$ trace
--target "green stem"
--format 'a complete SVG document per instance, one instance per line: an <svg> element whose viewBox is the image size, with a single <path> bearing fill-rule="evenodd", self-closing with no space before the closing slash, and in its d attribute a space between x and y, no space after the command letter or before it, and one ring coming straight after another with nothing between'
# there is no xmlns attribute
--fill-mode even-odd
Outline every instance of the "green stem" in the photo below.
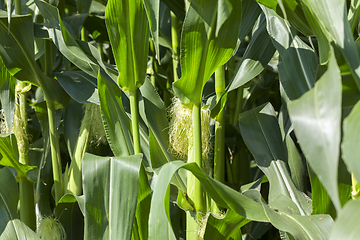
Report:
<svg viewBox="0 0 360 240"><path fill-rule="evenodd" d="M45 89L43 89L44 94L47 106L49 126L50 141L52 162L53 174L54 185L55 191L55 204L59 201L63 194L62 172L61 164L60 151L59 141L58 137L56 119L56 111L54 102L51 100L50 93ZM45 40L45 74L50 77L52 76L53 59L52 48L52 44L51 40Z"/></svg>
<svg viewBox="0 0 360 240"><path fill-rule="evenodd" d="M357 17L353 17L350 22L351 28L351 32L354 33L357 23L358 18L360 13L360 8L357 8L354 14L354 16L355 16Z"/></svg>
<svg viewBox="0 0 360 240"><path fill-rule="evenodd" d="M194 157L194 161L201 169L202 165L202 143L201 122L201 107L194 104L193 107L192 117L193 125L193 139ZM202 188L199 180L196 179L195 184L195 195L194 199L195 207L197 211L203 214L205 213L205 209Z"/></svg>
<svg viewBox="0 0 360 240"><path fill-rule="evenodd" d="M15 14L20 15L22 14L21 0L15 0Z"/></svg>
<svg viewBox="0 0 360 240"><path fill-rule="evenodd" d="M26 92L22 93L21 90L26 88L26 84L19 81L17 86L18 92L18 104L16 104L15 115L14 128L13 130L17 139L19 156L19 162L25 165L30 165L29 157L28 153L29 149L28 135L27 128L27 118L28 120L26 109ZM29 181L26 177L20 177L19 181L20 193L20 220L34 230L36 229L35 207L34 200L34 196L33 183Z"/></svg>
<svg viewBox="0 0 360 240"><path fill-rule="evenodd" d="M14 132L18 143L19 162L25 165L30 165L29 157L28 153L29 151L29 147L27 126L27 122L28 118L26 109L27 105L26 100L26 91L22 92L26 87L26 84L22 82L18 81L17 86L17 93L19 96L15 111ZM20 177L19 181L20 193L20 220L33 230L36 231L36 222L35 211L34 196L33 183L29 181L26 177ZM15 0L15 13L18 15L22 15L21 0Z"/></svg>
<svg viewBox="0 0 360 240"><path fill-rule="evenodd" d="M187 181L187 192L189 197L193 200L195 207L196 213L196 217L193 212L189 211L187 213L187 239L192 240L198 239L199 227L197 223L204 214L206 209L204 196L202 187L200 181L190 172L188 172ZM193 134L192 139L193 143L189 148L189 158L188 162L195 162L201 169L202 165L202 145L201 122L201 107L194 104L192 112Z"/></svg>
<svg viewBox="0 0 360 240"><path fill-rule="evenodd" d="M51 151L53 174L55 193L55 204L59 201L63 194L62 173L61 165L60 150L58 135L57 131L56 116L56 112L55 107L53 102L47 100L47 108L48 113L49 127L50 139ZM49 98L45 96L47 98L45 99L50 99Z"/></svg>
<svg viewBox="0 0 360 240"><path fill-rule="evenodd" d="M132 131L134 146L134 153L137 154L141 153L140 140L139 127L138 122L138 105L137 92L133 93L130 93L130 106L132 122Z"/></svg>
<svg viewBox="0 0 360 240"><path fill-rule="evenodd" d="M173 53L172 57L173 73L173 80L176 81L178 80L177 67L178 67L179 59L179 53L178 51L179 47L178 30L177 32L178 24L178 20L175 14L171 11L170 10L171 20L171 29L172 45Z"/></svg>
<svg viewBox="0 0 360 240"><path fill-rule="evenodd" d="M86 29L83 27L81 30L81 40L83 41L87 41L87 36Z"/></svg>
<svg viewBox="0 0 360 240"><path fill-rule="evenodd" d="M33 183L28 180L27 178L23 177L22 176L19 180L20 194L20 220L33 230L35 231L36 229L36 224L35 209L34 198Z"/></svg>
<svg viewBox="0 0 360 240"><path fill-rule="evenodd" d="M225 144L224 146L225 134L224 124L225 118L224 112L223 110L219 112L216 118L215 127L215 139L214 162L214 179L219 181L223 183L225 179ZM225 70L223 65L216 70L215 75L215 90L218 103L220 98L225 92Z"/></svg>
<svg viewBox="0 0 360 240"><path fill-rule="evenodd" d="M86 150L88 143L90 133L91 129L91 124L93 109L96 106L92 104L86 104L84 117L81 125L79 135L74 152L74 154L70 165L69 172L69 178L68 182L67 191L72 193L75 195L80 196L82 193L82 160Z"/></svg>

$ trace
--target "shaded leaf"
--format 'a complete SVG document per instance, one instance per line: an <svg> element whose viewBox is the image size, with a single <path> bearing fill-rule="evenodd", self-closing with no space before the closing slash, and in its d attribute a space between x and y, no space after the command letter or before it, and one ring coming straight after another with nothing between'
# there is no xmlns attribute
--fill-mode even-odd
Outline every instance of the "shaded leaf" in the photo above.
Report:
<svg viewBox="0 0 360 240"><path fill-rule="evenodd" d="M309 215L311 212L311 206L310 199L305 197L295 186L291 178L287 168L287 159L285 147L282 138L275 112L271 104L266 104L240 114L239 121L241 133L247 146L254 157L257 165L265 174L270 181L269 204L270 204L281 195L288 196L294 203L301 215Z"/></svg>
<svg viewBox="0 0 360 240"><path fill-rule="evenodd" d="M37 169L37 167L24 165L18 162L18 155L16 139L14 135L0 135L0 155L1 153L0 165L14 168L19 176L20 177L26 177L30 181L35 183L36 179L31 179L33 175L34 174L28 174L29 171Z"/></svg>
<svg viewBox="0 0 360 240"><path fill-rule="evenodd" d="M0 39L0 55L4 64L8 70L16 79L32 83L41 87L47 100L52 100L57 102L64 106L68 103L68 97L58 83L58 82L44 75L38 66L35 62L33 24L31 15L14 16L11 26L12 26L11 30L7 28L7 19L4 15L7 13L1 10L0 11L0 35L2 36Z"/></svg>
<svg viewBox="0 0 360 240"><path fill-rule="evenodd" d="M273 10L279 15L289 21L293 23L296 28L301 31L304 35L308 36L313 34L312 30L309 25L303 11L302 7L298 1L294 0L260 0L256 0L256 1Z"/></svg>
<svg viewBox="0 0 360 240"><path fill-rule="evenodd" d="M358 88L360 89L360 62L359 55L357 51L349 23L347 19L346 6L346 1L340 0L320 0L316 1L302 0L303 3L307 5L309 9L312 9L314 13L323 26L328 32L331 37L340 48L346 60L351 68L352 73L357 83Z"/></svg>
<svg viewBox="0 0 360 240"><path fill-rule="evenodd" d="M303 94L314 86L318 62L318 58L313 49L312 49L301 40L296 34L295 29L291 26L289 22L281 18L272 10L262 6L262 7L267 19L267 29L276 49L279 53L281 60L278 67L279 71L279 77L283 87L291 101L298 98Z"/></svg>
<svg viewBox="0 0 360 240"><path fill-rule="evenodd" d="M97 79L81 71L67 71L59 73L55 73L55 75L60 84L69 95L72 98L76 101L80 103L90 103L99 104L99 101L97 85Z"/></svg>
<svg viewBox="0 0 360 240"><path fill-rule="evenodd" d="M75 196L71 194L65 194L59 201L55 209L55 217L59 219L64 228L66 232L67 239L83 239L84 235L84 222L85 204L83 196Z"/></svg>
<svg viewBox="0 0 360 240"><path fill-rule="evenodd" d="M241 237L241 227L251 221L237 214L231 210L228 210L223 218L212 214L209 215L206 226L204 237L205 240L218 239L228 239L232 240L239 239L233 236L240 235Z"/></svg>
<svg viewBox="0 0 360 240"><path fill-rule="evenodd" d="M154 45L155 46L156 58L160 60L159 39L159 22L160 0L143 0L145 7L150 27L151 35L153 39Z"/></svg>
<svg viewBox="0 0 360 240"><path fill-rule="evenodd" d="M35 2L40 11L42 15L47 21L46 25L49 36L60 51L64 56L76 66L88 74L96 78L98 73L99 68L98 63L86 55L77 42L70 33L64 25L60 17L59 12L57 8L43 1L39 0L35 0Z"/></svg>
<svg viewBox="0 0 360 240"><path fill-rule="evenodd" d="M6 228L10 231L11 224L7 227L9 221L19 218L18 214L17 209L19 198L18 186L14 177L10 170L7 168L0 169L0 179L1 183L7 183L0 185L0 230L1 236Z"/></svg>
<svg viewBox="0 0 360 240"><path fill-rule="evenodd" d="M275 49L268 34L266 30L266 20L262 16L260 21L259 26L254 33L248 46L242 58L238 68L236 70L233 78L228 86L227 85L226 91L230 91L234 90L243 85L255 77L262 72L274 54L275 53Z"/></svg>
<svg viewBox="0 0 360 240"><path fill-rule="evenodd" d="M0 60L0 96L1 106L4 112L4 116L6 121L8 131L11 132L13 124L14 115L15 109L15 80L9 73L2 62Z"/></svg>
<svg viewBox="0 0 360 240"><path fill-rule="evenodd" d="M333 54L331 55L328 69L317 82L314 88L306 93L300 98L291 102L288 106L290 117L294 127L295 133L306 158L312 168L328 192L338 212L341 207L339 199L337 175L339 155L341 111L341 82L340 73Z"/></svg>

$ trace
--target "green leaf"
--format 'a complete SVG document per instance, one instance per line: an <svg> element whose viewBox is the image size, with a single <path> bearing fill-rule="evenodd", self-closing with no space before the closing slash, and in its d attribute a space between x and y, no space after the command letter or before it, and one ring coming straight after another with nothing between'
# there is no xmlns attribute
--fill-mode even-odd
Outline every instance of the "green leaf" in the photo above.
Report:
<svg viewBox="0 0 360 240"><path fill-rule="evenodd" d="M73 157L76 146L78 139L82 121L84 116L84 105L79 103L75 101L71 101L65 109L63 113L64 134L67 147L70 157L71 158Z"/></svg>
<svg viewBox="0 0 360 240"><path fill-rule="evenodd" d="M33 24L31 15L12 16L11 29L8 28L7 21L7 13L1 10L0 11L0 35L2 36L0 39L0 54L4 64L10 73L19 80L30 82L38 86L40 85L39 76L41 73L38 67L35 63L35 59L33 39Z"/></svg>
<svg viewBox="0 0 360 240"><path fill-rule="evenodd" d="M144 84L140 89L141 94L143 99L140 103L140 105L144 104L145 113L145 117L149 128L149 144L151 160L151 166L153 170L157 173L164 164L175 160L169 152L169 141L167 131L169 123L167 118L165 106L153 85L147 79ZM173 183L177 186L183 191L187 191L184 183L180 176L176 173Z"/></svg>
<svg viewBox="0 0 360 240"><path fill-rule="evenodd" d="M12 219L14 220L9 220L9 221L5 229L0 236L1 239L24 240L22 239L40 240L40 239L36 233L32 230L24 223L22 222L18 219Z"/></svg>
<svg viewBox="0 0 360 240"><path fill-rule="evenodd" d="M270 207L263 203L263 206L268 218L273 225L280 230L290 233L295 239L304 239L321 240L319 239L327 240L330 236L330 231L333 225L333 219L328 215L318 215L302 216L290 213L289 209L297 207L292 205L293 203L289 198L281 194L274 202L278 211L273 211ZM287 211L284 211L280 208L287 208Z"/></svg>
<svg viewBox="0 0 360 240"><path fill-rule="evenodd" d="M225 217L219 217L210 213L209 217L208 217L205 231L204 238L205 240L218 239L228 239L232 240L239 239L234 237L234 235L238 234L242 235L241 232L241 227L251 221L237 214L231 210L227 210Z"/></svg>
<svg viewBox="0 0 360 240"><path fill-rule="evenodd" d="M127 156L133 154L134 152L132 141L131 134L130 120L126 114L123 108L121 98L121 89L110 79L99 70L98 87L100 102L104 124L105 129L108 141L113 152L115 156Z"/></svg>
<svg viewBox="0 0 360 240"><path fill-rule="evenodd" d="M360 7L360 1L358 0L351 0L350 7L349 9L347 18L349 22L351 27L351 31L353 32L355 28L357 23L357 19L359 15Z"/></svg>
<svg viewBox="0 0 360 240"><path fill-rule="evenodd" d="M149 25L143 3L141 0L135 0L131 1L125 0L110 0L107 4L105 16L106 25L108 30L111 46L113 50L115 60L120 74L118 78L118 83L124 92L128 92L135 93L138 88L144 83L146 77L149 34Z"/></svg>
<svg viewBox="0 0 360 240"><path fill-rule="evenodd" d="M4 65L0 59L0 99L2 108L4 112L4 116L6 121L7 127L9 132L11 132L13 124L14 115L15 109L15 78L12 77L7 70Z"/></svg>
<svg viewBox="0 0 360 240"><path fill-rule="evenodd" d="M338 212L341 208L339 199L337 175L339 155L341 111L341 76L333 54L331 55L328 69L317 82L314 88L309 91L297 100L292 101L288 106L290 117L294 127L295 133L306 158L311 167L328 192Z"/></svg>
<svg viewBox="0 0 360 240"><path fill-rule="evenodd" d="M358 239L358 237L360 233L360 229L358 226L358 217L360 213L360 199L355 199L357 200L350 200L344 207L336 220L331 232L329 240L333 240L342 239L353 240Z"/></svg>
<svg viewBox="0 0 360 240"><path fill-rule="evenodd" d="M287 196L295 203L298 210L301 215L309 215L311 212L311 206L310 199L305 197L295 186L288 172L286 163L287 161L286 150L282 140L281 133L275 111L271 105L272 104L266 104L240 114L239 121L241 133L247 146L254 157L257 165L265 174L270 181L269 204L270 204L281 195Z"/></svg>
<svg viewBox="0 0 360 240"><path fill-rule="evenodd" d="M32 230L19 220L19 216L17 210L19 198L18 186L14 176L8 168L0 169L0 182L3 184L0 184L0 239L23 240L23 239L40 240L40 239Z"/></svg>
<svg viewBox="0 0 360 240"><path fill-rule="evenodd" d="M259 26L254 33L248 46L241 60L233 78L229 84L226 89L227 92L234 90L241 86L245 84L252 79L262 72L275 53L275 49L268 34L266 30L266 21L264 17L261 16Z"/></svg>
<svg viewBox="0 0 360 240"><path fill-rule="evenodd" d="M26 81L41 87L48 100L52 100L64 106L68 103L68 97L58 83L58 82L44 75L38 66L35 62L34 40L34 36L33 24L31 15L14 16L11 25L11 30L7 28L7 23L6 12L0 10L0 35L2 36L0 39L0 56L5 66L12 75L19 80Z"/></svg>
<svg viewBox="0 0 360 240"><path fill-rule="evenodd" d="M262 7L267 19L267 29L276 49L279 53L281 60L278 67L279 69L279 77L283 87L287 95L291 100L299 98L303 94L314 86L318 62L318 58L314 51L297 36L294 28L290 24L289 22L281 18L272 10L262 6Z"/></svg>
<svg viewBox="0 0 360 240"><path fill-rule="evenodd" d="M4 184L0 184L0 233L3 233L4 230L9 221L13 220L20 217L19 216L17 211L17 207L19 199L18 185L17 184L15 178L11 172L8 168L0 169L0 182Z"/></svg>
<svg viewBox="0 0 360 240"><path fill-rule="evenodd" d="M309 36L313 34L312 30L309 25L303 11L302 7L299 3L298 1L294 0L260 0L256 0L256 1L273 10L279 15L289 21L293 23L296 28L301 31L304 35Z"/></svg>
<svg viewBox="0 0 360 240"><path fill-rule="evenodd" d="M29 176L27 174L29 171L37 169L37 167L31 166L22 165L22 164L18 162L18 155L16 139L14 135L4 135L0 134L0 155L1 153L0 165L14 168L19 176L20 177L27 177L29 181L33 182L37 180L35 179L31 179L29 178L33 175L31 173Z"/></svg>
<svg viewBox="0 0 360 240"><path fill-rule="evenodd" d="M302 0L302 2L308 6L308 8L312 10L318 19L334 41L339 47L345 58L351 68L352 73L357 83L358 88L360 89L360 62L359 55L357 51L349 23L347 19L346 8L346 1L340 0L320 0L316 1Z"/></svg>
<svg viewBox="0 0 360 240"><path fill-rule="evenodd" d="M65 194L59 201L55 209L55 217L59 219L65 230L66 231L67 239L83 239L84 233L84 222L85 204L83 196L77 196L70 194Z"/></svg>
<svg viewBox="0 0 360 240"><path fill-rule="evenodd" d="M248 36L248 34L253 27L254 24L258 18L261 12L261 10L259 6L256 2L257 1L249 0L243 0L242 3L241 16L242 16L240 28L239 39L241 42L247 34Z"/></svg>
<svg viewBox="0 0 360 240"><path fill-rule="evenodd" d="M55 73L55 75L60 84L67 93L72 98L76 101L80 103L90 103L99 104L99 101L97 85L97 79L81 71L67 71L59 73Z"/></svg>
<svg viewBox="0 0 360 240"><path fill-rule="evenodd" d="M185 15L185 1L171 0L160 0L165 3L172 12L177 16L178 20L183 21L184 21Z"/></svg>
<svg viewBox="0 0 360 240"><path fill-rule="evenodd" d="M53 41L56 46L64 56L76 66L88 74L96 78L99 70L98 62L90 57L87 56L74 38L64 25L61 19L59 14L59 10L55 7L43 1L35 0L35 2L40 11L42 15L47 21L46 25L49 36Z"/></svg>
<svg viewBox="0 0 360 240"><path fill-rule="evenodd" d="M302 4L303 10L309 24L310 25L318 43L319 51L319 60L320 64L323 64L327 62L329 57L330 49L330 42L331 42L329 34L326 31L312 10L306 6L308 5Z"/></svg>
<svg viewBox="0 0 360 240"><path fill-rule="evenodd" d="M168 137L167 130L169 126L168 120L166 115L165 106L153 85L147 79L144 84L140 89L143 100L147 123L151 132L149 136L151 142L157 145L152 149L150 147L151 160L152 164L152 168L155 170L159 168L164 164L168 162L173 160L172 155L168 152L169 146L169 141ZM153 149L156 153L151 153ZM156 147L159 150L155 150Z"/></svg>
<svg viewBox="0 0 360 240"><path fill-rule="evenodd" d="M306 182L308 181L307 176L306 162L302 158L293 140L289 134L289 132L292 128L289 116L286 108L282 107L279 114L279 124L281 132L282 139L285 139L286 146L288 159L288 163L291 177L296 187L301 191L306 192ZM314 191L311 192L314 194Z"/></svg>
<svg viewBox="0 0 360 240"><path fill-rule="evenodd" d="M151 32L152 40L153 38L155 48L156 56L157 59L160 60L159 38L159 18L160 4L160 0L143 0L145 7Z"/></svg>
<svg viewBox="0 0 360 240"><path fill-rule="evenodd" d="M217 68L227 62L231 57L236 46L240 25L240 15L238 14L241 10L241 4L239 1L229 0L232 6L232 10L229 16L220 29L217 36L216 34L217 20L216 22L217 5L217 1L193 0L190 4L184 23L181 40L181 60L182 78L175 82L173 86L175 94L180 98L181 102L186 104L191 103L199 106L202 99L202 93L204 85Z"/></svg>
<svg viewBox="0 0 360 240"><path fill-rule="evenodd" d="M93 0L77 0L76 3L78 12L81 13L89 13L90 8L92 1Z"/></svg>
<svg viewBox="0 0 360 240"><path fill-rule="evenodd" d="M360 179L360 175L359 162L358 162L360 155L360 150L357 143L359 143L360 137L360 127L358 122L360 115L360 101L354 107L349 115L344 119L343 128L343 139L341 147L342 151L342 155L345 163L346 163L348 171L351 173L353 173L356 179Z"/></svg>
<svg viewBox="0 0 360 240"><path fill-rule="evenodd" d="M150 214L149 225L149 239L175 239L175 236L172 230L171 224L167 215L168 213L165 207L166 201L167 190L172 177L179 168L183 168L191 171L200 181L204 189L211 198L212 198L221 206L230 208L238 214L247 218L260 221L266 221L262 207L257 203L251 199L232 189L223 184L220 183L209 177L194 163L185 163L181 161L174 161L164 165L161 170L155 184Z"/></svg>
<svg viewBox="0 0 360 240"><path fill-rule="evenodd" d="M297 236L297 239L325 239L329 234L333 221L329 215L300 216L297 212L296 206L291 199L285 196L274 200L273 203L278 209L271 208L261 201L260 191L251 189L242 194L215 180L209 177L194 163L185 163L181 161L175 161L164 165L159 174L155 184L151 208L149 224L149 239L175 239L175 235L172 231L171 223L169 222L168 211L165 204L168 204L168 186L172 176L178 169L183 168L189 171L198 178L207 194L219 205L230 209L241 216L251 220L263 222L271 221L275 226L281 230L290 232L293 236ZM290 206L290 212L287 206Z"/></svg>
<svg viewBox="0 0 360 240"><path fill-rule="evenodd" d="M142 166L139 173L139 193L137 201L136 212L136 217L137 225L138 229L133 228L133 232L138 230L139 239L142 240L148 240L148 222L149 218L152 193L152 189L150 187L148 178L144 168Z"/></svg>
<svg viewBox="0 0 360 240"><path fill-rule="evenodd" d="M85 204L85 239L131 239L131 235L139 193L139 179L144 179L139 177L142 159L137 156L115 157L100 157L89 154L85 154L83 160L83 180Z"/></svg>

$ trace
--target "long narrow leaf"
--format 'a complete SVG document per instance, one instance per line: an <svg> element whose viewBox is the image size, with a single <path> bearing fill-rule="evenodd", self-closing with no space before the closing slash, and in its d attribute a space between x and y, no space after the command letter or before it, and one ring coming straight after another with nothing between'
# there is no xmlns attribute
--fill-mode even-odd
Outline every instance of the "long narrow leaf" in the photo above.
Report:
<svg viewBox="0 0 360 240"><path fill-rule="evenodd" d="M295 30L290 23L277 15L276 12L263 6L261 6L267 18L267 29L271 38L272 38L274 45L280 55L281 61L278 67L280 80L290 100L296 99L314 86L318 62L318 58L313 49L312 49L307 45L296 35Z"/></svg>
<svg viewBox="0 0 360 240"><path fill-rule="evenodd" d="M15 109L15 78L12 77L5 67L5 66L0 60L0 99L3 111L7 126L8 131L11 132L13 124L14 115Z"/></svg>
<svg viewBox="0 0 360 240"><path fill-rule="evenodd" d="M1 153L0 165L5 166L11 167L15 169L20 177L28 177L30 181L35 181L35 179L31 179L27 176L27 172L37 169L37 167L31 166L26 166L19 163L18 159L18 155L16 139L14 135L0 135L0 155Z"/></svg>
<svg viewBox="0 0 360 240"><path fill-rule="evenodd" d="M296 205L301 215L309 215L311 212L311 203L309 202L309 198L305 198L303 194L296 188L287 170L287 158L278 123L275 112L271 104L267 104L258 107L241 114L239 120L241 132L246 144L253 155L258 166L266 175L270 182L269 203L270 204L281 195L288 196Z"/></svg>
<svg viewBox="0 0 360 240"><path fill-rule="evenodd" d="M130 120L126 114L122 106L121 97L121 89L110 79L103 73L99 70L98 82L99 94L100 102L104 124L105 129L107 136L108 141L113 152L115 156L127 156L133 154L134 152L131 135Z"/></svg>
<svg viewBox="0 0 360 240"><path fill-rule="evenodd" d="M125 0L110 0L107 4L105 18L111 44L113 51L116 64L120 73L118 80L119 86L126 92L135 93L137 88L138 88L144 83L146 74L149 36L149 25L143 3L141 0L135 0L131 1Z"/></svg>
<svg viewBox="0 0 360 240"><path fill-rule="evenodd" d="M238 1L228 1L232 6L231 13L218 32L218 35L216 32L217 1L213 0L195 0L190 2L190 6L185 19L182 33L181 44L181 60L182 78L175 82L173 86L175 93L180 99L182 103L192 103L199 106L201 102L203 88L206 82L219 66L227 62L232 55L237 43L238 33L240 26L240 15L238 14L241 10L241 3Z"/></svg>
<svg viewBox="0 0 360 240"><path fill-rule="evenodd" d="M142 159L137 156L117 157L100 157L93 155L85 154L83 161L83 180L85 204L85 239L119 239L130 240L135 216L136 209L139 190L139 177Z"/></svg>
<svg viewBox="0 0 360 240"><path fill-rule="evenodd" d="M347 166L349 172L353 173L356 179L359 180L360 178L360 171L358 163L360 155L360 149L357 144L360 140L360 130L358 122L360 115L360 102L358 102L352 110L348 117L345 118L343 125L343 132L344 130L342 146L341 144L343 158Z"/></svg>
<svg viewBox="0 0 360 240"><path fill-rule="evenodd" d="M304 94L301 98L288 104L290 117L294 127L295 133L306 158L312 168L328 192L338 212L341 208L338 192L338 185L337 176L340 145L340 137L341 133L340 129L341 113L341 76L333 54L332 53L327 71L322 76L313 89Z"/></svg>
<svg viewBox="0 0 360 240"><path fill-rule="evenodd" d="M319 20L323 26L328 32L335 42L340 48L344 56L350 67L357 84L359 90L360 88L360 60L355 43L353 39L353 34L347 18L346 7L346 1L340 0L320 0L316 1L306 0L301 1L308 6L308 8L312 10Z"/></svg>

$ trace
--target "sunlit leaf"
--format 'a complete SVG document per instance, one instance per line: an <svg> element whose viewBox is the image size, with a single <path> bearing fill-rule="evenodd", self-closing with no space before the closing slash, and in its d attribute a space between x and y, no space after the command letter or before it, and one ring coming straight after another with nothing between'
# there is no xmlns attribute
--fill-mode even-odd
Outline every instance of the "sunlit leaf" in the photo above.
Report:
<svg viewBox="0 0 360 240"><path fill-rule="evenodd" d="M118 85L126 92L135 93L138 88L144 83L146 74L149 36L149 25L145 10L141 0L132 0L134 1L123 0L119 1L111 0L107 3L105 18L111 45L116 63L120 74L118 78Z"/></svg>
<svg viewBox="0 0 360 240"><path fill-rule="evenodd" d="M352 200L350 201L346 204L336 220L334 226L332 230L329 238L330 240L343 239L353 240L358 239L359 233L360 235L360 230L358 227L357 215L360 214L360 200L358 199L356 200Z"/></svg>
<svg viewBox="0 0 360 240"><path fill-rule="evenodd" d="M343 159L347 166L349 172L353 173L356 179L360 179L360 171L358 163L360 155L360 150L357 144L360 139L360 127L358 123L360 116L360 102L358 102L352 110L350 114L344 119L343 130L344 131L343 136L343 141L341 146L342 150Z"/></svg>
<svg viewBox="0 0 360 240"><path fill-rule="evenodd" d="M139 177L142 159L137 156L117 157L100 157L93 155L85 154L83 161L83 180L85 204L85 239L93 238L98 239L119 239L130 240L131 236L139 192Z"/></svg>
<svg viewBox="0 0 360 240"><path fill-rule="evenodd" d="M192 103L198 106L201 102L203 88L206 82L218 67L222 65L228 61L233 53L237 42L238 34L237 30L240 26L240 16L238 13L241 9L241 3L237 1L228 1L232 4L232 9L231 13L223 25L216 36L216 18L217 6L216 1L195 0L190 2L190 6L187 12L187 18L185 18L181 40L181 60L182 78L175 82L173 86L175 94L179 97L182 103ZM234 29L230 31L227 29Z"/></svg>
<svg viewBox="0 0 360 240"><path fill-rule="evenodd" d="M100 102L104 124L105 129L107 136L108 141L113 152L117 156L127 156L133 154L134 150L133 149L131 134L130 120L126 114L122 106L121 97L121 90L116 83L111 80L100 71L99 72L98 83L98 87Z"/></svg>

